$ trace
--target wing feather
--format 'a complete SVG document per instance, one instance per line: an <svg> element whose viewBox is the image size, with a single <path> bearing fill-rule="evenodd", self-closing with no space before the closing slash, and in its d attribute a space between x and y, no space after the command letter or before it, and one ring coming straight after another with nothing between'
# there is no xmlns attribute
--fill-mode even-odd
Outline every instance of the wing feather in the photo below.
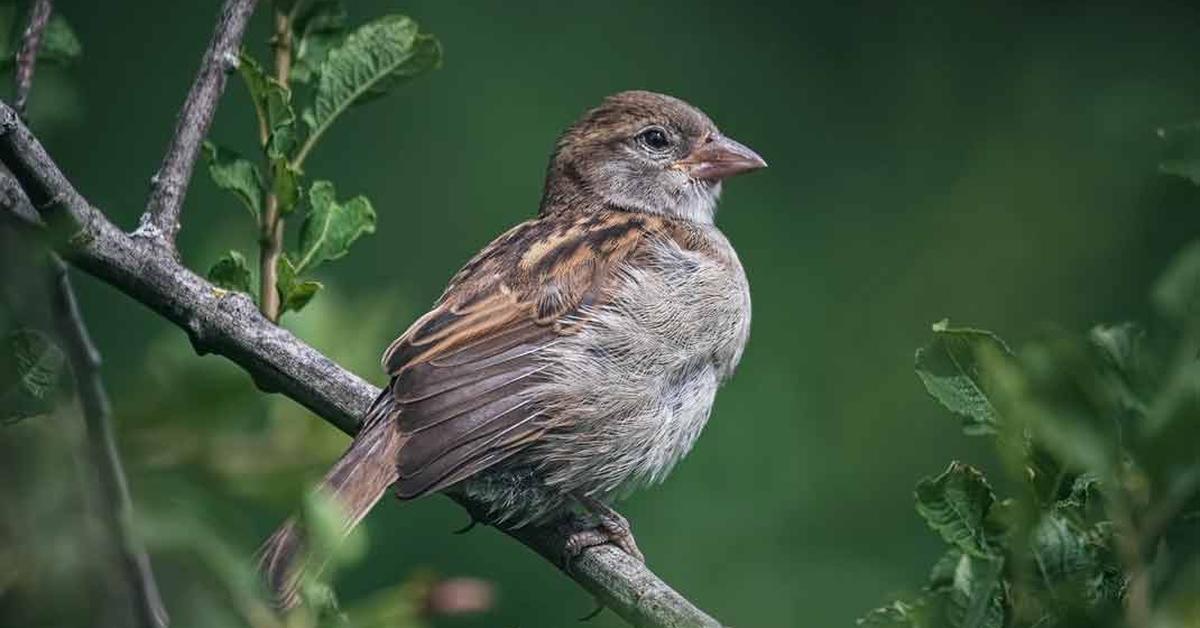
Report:
<svg viewBox="0 0 1200 628"><path fill-rule="evenodd" d="M612 211L590 216L548 216L519 225L496 240L460 270L433 310L416 321L384 354L383 365L392 377L391 390L399 410L396 424L406 440L398 460L397 494L405 499L445 488L520 452L554 424L530 393L550 366L543 351L587 323L586 309L606 301L605 287L648 235L664 228L663 220L625 212Z"/></svg>

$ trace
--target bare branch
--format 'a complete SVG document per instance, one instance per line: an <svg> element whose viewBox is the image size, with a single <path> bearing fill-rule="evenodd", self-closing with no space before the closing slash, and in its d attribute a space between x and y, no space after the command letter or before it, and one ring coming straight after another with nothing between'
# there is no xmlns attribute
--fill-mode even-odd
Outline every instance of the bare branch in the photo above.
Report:
<svg viewBox="0 0 1200 628"><path fill-rule="evenodd" d="M89 337L71 287L66 265L55 255L51 265L52 300L55 323L73 372L85 422L89 455L102 493L101 503L108 532L125 570L136 617L143 628L165 628L168 624L168 616L160 596L151 568L148 555L132 533L132 511L131 498L117 449L111 423L111 407L99 374L100 356Z"/></svg>
<svg viewBox="0 0 1200 628"><path fill-rule="evenodd" d="M168 252L142 238L133 238L123 233L78 194L9 107L0 102L0 160L12 169L20 184L36 199L55 199L54 203L36 203L47 208L42 218L50 224L55 213L68 215L77 228L63 252L73 264L114 286L183 328L200 353L213 352L227 357L247 371L263 390L283 393L347 433L354 434L360 417L380 390L334 363L287 331L265 320L246 295L221 291L184 267ZM673 589L642 564L612 546L597 546L586 551L565 573L635 626L704 627L721 625ZM561 568L560 552L565 540L557 529L532 527L505 531ZM455 497L469 512L482 512L485 505Z"/></svg>
<svg viewBox="0 0 1200 628"><path fill-rule="evenodd" d="M146 210L142 216L136 235L154 239L168 248L173 249L183 203L199 149L207 133L215 111L217 102L224 88L227 73L236 66L238 52L248 21L255 8L256 0L226 0L208 48L205 53L200 68L179 114L174 134L160 168L152 179L152 187Z"/></svg>
<svg viewBox="0 0 1200 628"><path fill-rule="evenodd" d="M24 115L31 86L42 36L53 10L53 0L35 0L30 15L28 24L22 36L21 46L16 56L15 86L16 90L15 108L20 114Z"/></svg>

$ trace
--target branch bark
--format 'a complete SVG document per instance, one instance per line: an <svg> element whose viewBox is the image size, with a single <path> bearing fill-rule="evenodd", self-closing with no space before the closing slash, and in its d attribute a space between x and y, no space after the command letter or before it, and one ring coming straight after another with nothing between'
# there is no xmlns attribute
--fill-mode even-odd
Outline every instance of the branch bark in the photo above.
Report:
<svg viewBox="0 0 1200 628"><path fill-rule="evenodd" d="M256 0L226 0L208 48L205 53L200 68L179 114L174 134L160 168L154 176L146 210L141 219L136 235L155 240L170 250L174 249L183 202L200 146L206 136L214 114L217 102L224 88L227 73L236 66L238 51L247 25L256 5Z"/></svg>

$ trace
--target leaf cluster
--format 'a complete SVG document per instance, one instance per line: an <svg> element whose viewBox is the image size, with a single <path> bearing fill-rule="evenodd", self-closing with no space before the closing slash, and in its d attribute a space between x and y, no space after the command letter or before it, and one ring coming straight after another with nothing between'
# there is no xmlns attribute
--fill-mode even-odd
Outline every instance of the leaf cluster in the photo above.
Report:
<svg viewBox="0 0 1200 628"><path fill-rule="evenodd" d="M358 238L375 231L376 213L370 201L362 195L341 201L329 180L306 181L304 161L335 122L348 110L387 94L399 84L441 65L441 46L435 37L420 31L415 21L404 15L386 15L352 29L347 24L346 10L340 0L315 0L296 7L292 27L291 71L287 85L267 73L259 62L245 52L240 55L239 72L253 102L259 128L260 161L256 162L229 148L206 142L204 152L210 176L216 185L234 195L260 225L270 203L275 216L283 218L299 212L304 216L294 246L279 256L275 270L281 313L303 309L324 286L309 276L323 263L343 257ZM229 251L211 267L207 278L222 289L252 293L256 274L239 251ZM259 238L270 238L269 228Z"/></svg>
<svg viewBox="0 0 1200 628"><path fill-rule="evenodd" d="M964 433L994 439L1013 495L1002 500L979 468L955 461L940 475L922 480L915 490L916 511L946 545L920 594L876 609L858 621L860 625L924 628L1081 627L1122 626L1193 626L1200 585L1200 294L1200 244L1185 249L1153 289L1153 300L1162 320L1160 335L1153 337L1135 324L1096 326L1088 334L1049 333L1014 351L992 332L936 323L931 341L916 352L916 371L930 396L961 420Z"/></svg>

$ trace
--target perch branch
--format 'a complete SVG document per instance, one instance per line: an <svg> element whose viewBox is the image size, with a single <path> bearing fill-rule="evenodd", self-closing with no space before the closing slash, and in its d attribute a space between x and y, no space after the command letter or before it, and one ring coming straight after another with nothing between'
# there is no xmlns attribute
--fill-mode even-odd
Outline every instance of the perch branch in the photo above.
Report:
<svg viewBox="0 0 1200 628"><path fill-rule="evenodd" d="M224 88L227 73L236 66L238 52L248 21L255 8L256 0L227 0L218 19L214 33L191 88L179 113L175 131L161 165L151 181L151 191L146 209L136 234L153 239L170 249L174 249L175 236L179 228L182 205L200 146L206 136L215 111L217 102Z"/></svg>
<svg viewBox="0 0 1200 628"><path fill-rule="evenodd" d="M66 214L75 228L63 247L64 255L76 266L114 286L184 329L198 352L222 354L244 368L263 390L283 393L350 435L356 431L359 418L380 390L336 364L289 332L265 319L246 295L220 290L180 264L169 252L145 239L127 236L75 191L44 150L7 105L0 103L0 161L8 165L50 225L56 214ZM721 625L660 579L648 568L612 546L604 545L589 549L565 573L634 626L705 627ZM558 530L533 527L504 531L561 567L560 551L565 539ZM480 512L484 505L461 498L455 499L471 512Z"/></svg>
<svg viewBox="0 0 1200 628"><path fill-rule="evenodd" d="M100 502L109 536L120 558L131 593L135 616L142 628L165 628L168 624L168 617L153 575L148 555L131 531L132 519L131 498L117 449L111 423L111 407L99 373L100 357L87 332L71 286L66 266L57 256L53 256L51 266L51 293L54 321L73 373L85 422L87 447L101 491Z"/></svg>
<svg viewBox="0 0 1200 628"><path fill-rule="evenodd" d="M19 113L24 114L31 86L42 36L49 21L53 8L53 0L35 0L32 7L28 24L23 33L20 47L16 55L15 88L16 97L15 102L15 108Z"/></svg>

